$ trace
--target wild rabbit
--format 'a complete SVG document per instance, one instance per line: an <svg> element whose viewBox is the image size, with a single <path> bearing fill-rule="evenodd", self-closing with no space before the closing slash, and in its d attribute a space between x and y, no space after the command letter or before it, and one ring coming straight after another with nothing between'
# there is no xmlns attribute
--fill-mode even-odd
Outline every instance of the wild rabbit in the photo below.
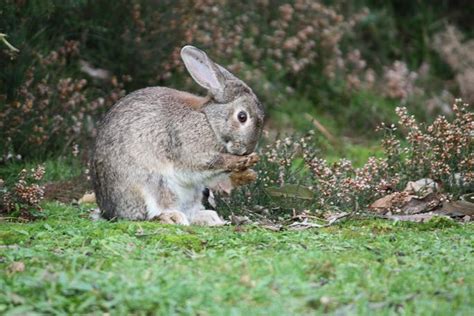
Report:
<svg viewBox="0 0 474 316"><path fill-rule="evenodd" d="M258 158L253 152L262 131L264 116L263 107L249 87L223 67L211 61L203 51L191 46L184 46L181 51L181 56L188 71L198 84L208 90L208 97L203 97L164 87L152 87L139 90L127 95L111 108L99 126L91 161L91 171L95 193L102 217L107 219L120 218L135 220L149 220L157 218L165 222L187 225L191 223L214 226L224 224L215 211L204 209L201 202L203 189L223 181L228 181L230 172L236 170L245 170L257 162Z"/></svg>

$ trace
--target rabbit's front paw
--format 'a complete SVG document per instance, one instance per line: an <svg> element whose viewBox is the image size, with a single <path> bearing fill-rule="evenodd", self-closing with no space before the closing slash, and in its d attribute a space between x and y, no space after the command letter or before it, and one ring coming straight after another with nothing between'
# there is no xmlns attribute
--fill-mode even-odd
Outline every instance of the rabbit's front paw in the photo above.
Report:
<svg viewBox="0 0 474 316"><path fill-rule="evenodd" d="M189 222L186 216L186 215L179 211L168 211L161 213L157 218L161 223L168 224L175 224L188 226Z"/></svg>
<svg viewBox="0 0 474 316"><path fill-rule="evenodd" d="M225 224L225 221L222 220L215 211L209 210L202 210L204 211L199 211L195 216L192 221L192 224L202 226L221 226Z"/></svg>
<svg viewBox="0 0 474 316"><path fill-rule="evenodd" d="M230 174L230 179L232 187L236 187L244 185L251 183L255 181L257 177L257 173L254 170L250 169L244 169L246 170L239 171L235 171Z"/></svg>
<svg viewBox="0 0 474 316"><path fill-rule="evenodd" d="M257 154L253 153L247 156L239 156L233 165L230 167L231 171L242 171L251 167L256 164L259 160L259 156Z"/></svg>

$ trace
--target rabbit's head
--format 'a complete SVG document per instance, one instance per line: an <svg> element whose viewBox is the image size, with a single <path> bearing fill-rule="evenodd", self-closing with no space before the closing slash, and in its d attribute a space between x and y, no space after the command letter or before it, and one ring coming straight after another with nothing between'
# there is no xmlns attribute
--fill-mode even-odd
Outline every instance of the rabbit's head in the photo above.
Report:
<svg viewBox="0 0 474 316"><path fill-rule="evenodd" d="M239 155L244 155L249 154L254 151L263 128L264 114L263 106L249 87L223 67L215 63L202 51L192 46L184 46L181 51L181 56L187 69L195 81L201 86L207 89L210 97L209 101L203 106L202 110L205 114L218 139L226 149L228 153Z"/></svg>

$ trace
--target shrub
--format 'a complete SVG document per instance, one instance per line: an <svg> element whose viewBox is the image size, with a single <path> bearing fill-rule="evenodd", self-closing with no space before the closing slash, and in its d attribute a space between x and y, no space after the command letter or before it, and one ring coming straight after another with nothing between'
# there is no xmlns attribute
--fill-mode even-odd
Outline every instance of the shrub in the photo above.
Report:
<svg viewBox="0 0 474 316"><path fill-rule="evenodd" d="M23 169L19 174L16 183L10 188L4 187L4 183L2 179L0 179L0 215L7 215L16 216L28 219L34 218L38 211L41 211L40 202L42 201L44 193L43 188L38 182L43 178L45 171L44 167L40 165L30 170Z"/></svg>
<svg viewBox="0 0 474 316"><path fill-rule="evenodd" d="M267 211L278 210L277 214L289 215L288 209L280 209L281 196L285 198L285 205L290 205L290 209L310 212L333 209L344 211L366 207L377 198L394 191L403 189L409 181L415 181L421 178L430 178L441 184L448 198L453 199L458 198L460 194L472 191L474 187L474 113L469 109L469 105L458 100L451 106L455 116L451 121L440 115L429 125L421 124L402 107L396 109L399 119L398 126L382 124L378 129L384 133L382 144L385 156L379 158L370 157L365 165L359 168L354 167L351 161L343 159L331 164L321 158L313 133L301 138L289 137L267 146L261 153L262 160L259 165L257 182L245 188L239 188L232 193L232 199L220 198L222 208L259 211L263 208ZM398 127L404 134L396 133Z"/></svg>
<svg viewBox="0 0 474 316"><path fill-rule="evenodd" d="M26 71L24 81L17 90L14 98L5 102L4 107L0 113L0 137L4 140L1 150L2 160L7 160L11 157L18 155L25 156L45 155L49 152L66 153L74 143L83 142L94 135L97 117L124 95L123 85L114 78L110 78L110 82L101 89L96 85L83 77L69 76L66 70L73 61L77 62L80 51L80 44L75 41L66 41L64 45L44 56L38 53L33 58L32 64Z"/></svg>
<svg viewBox="0 0 474 316"><path fill-rule="evenodd" d="M455 27L449 24L444 31L438 33L434 36L433 47L442 57L455 73L455 78L458 84L461 93L464 99L472 104L474 101L474 57L472 53L474 46L474 39L464 41L464 35Z"/></svg>

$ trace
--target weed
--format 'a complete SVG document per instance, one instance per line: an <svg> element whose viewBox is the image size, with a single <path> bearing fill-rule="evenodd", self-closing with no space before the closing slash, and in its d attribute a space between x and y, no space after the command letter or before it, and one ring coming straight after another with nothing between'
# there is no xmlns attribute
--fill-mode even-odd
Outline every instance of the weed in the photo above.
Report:
<svg viewBox="0 0 474 316"><path fill-rule="evenodd" d="M44 192L42 187L37 183L44 177L45 170L43 166L38 166L37 168L29 170L24 169L19 173L17 181L12 188L3 187L5 183L0 178L0 214L8 216L16 216L24 218L33 218L37 212L41 210L40 203L43 198Z"/></svg>

